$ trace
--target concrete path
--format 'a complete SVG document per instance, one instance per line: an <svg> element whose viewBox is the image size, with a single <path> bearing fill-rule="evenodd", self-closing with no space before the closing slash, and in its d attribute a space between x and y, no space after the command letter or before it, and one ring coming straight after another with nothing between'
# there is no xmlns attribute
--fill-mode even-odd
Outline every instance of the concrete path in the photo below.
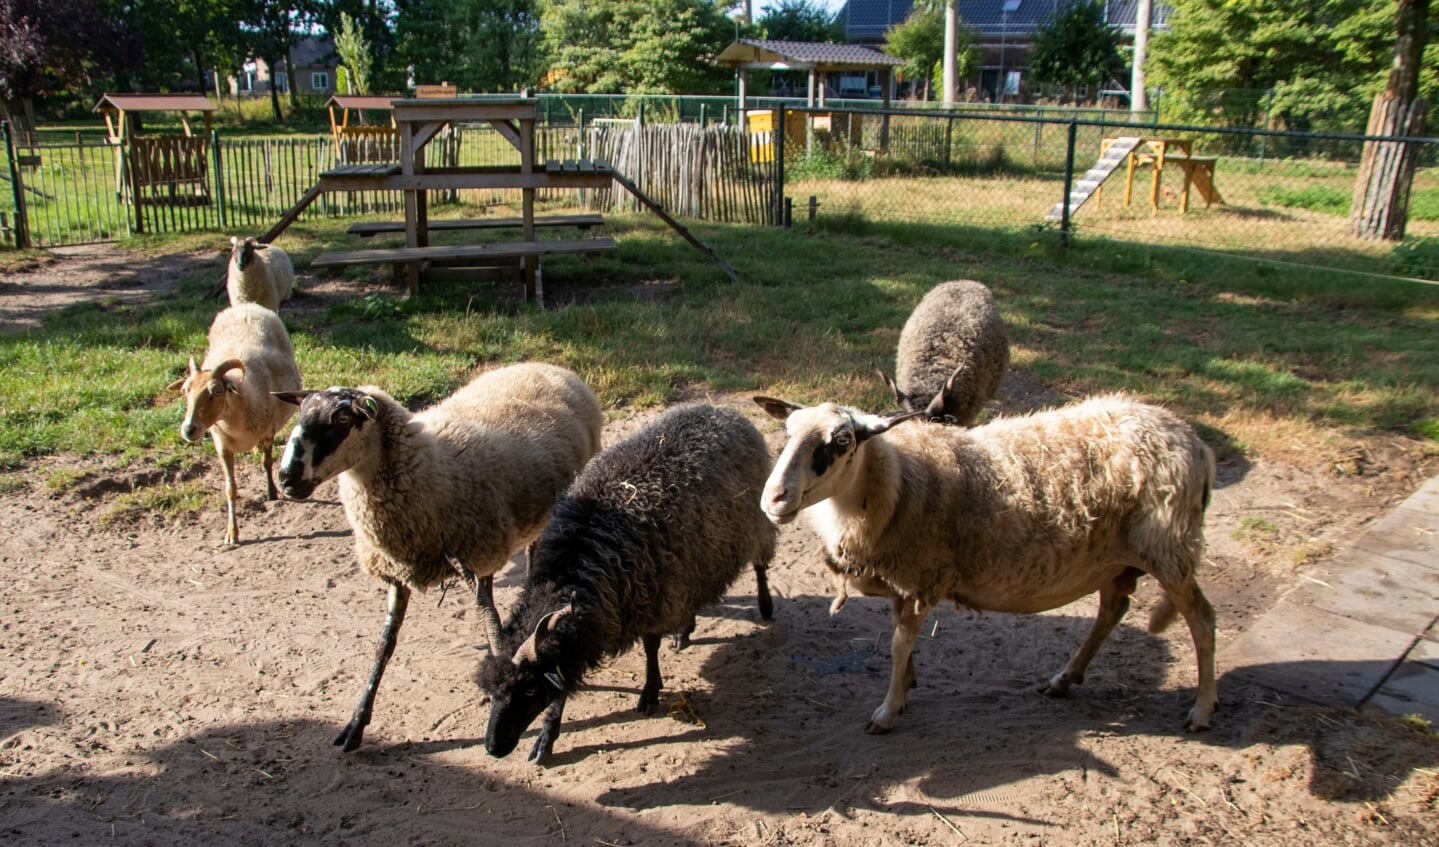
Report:
<svg viewBox="0 0 1439 847"><path fill-rule="evenodd" d="M1310 702L1358 708L1378 708L1398 715L1419 714L1439 727L1439 551L1439 480L1436 476L1385 518L1373 524L1332 560L1305 570L1301 583L1220 654L1220 663L1234 674Z"/></svg>

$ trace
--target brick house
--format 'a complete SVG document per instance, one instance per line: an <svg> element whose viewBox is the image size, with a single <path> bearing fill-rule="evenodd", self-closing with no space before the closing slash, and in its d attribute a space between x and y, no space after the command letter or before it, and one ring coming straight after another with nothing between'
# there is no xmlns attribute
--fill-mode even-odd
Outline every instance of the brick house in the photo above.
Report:
<svg viewBox="0 0 1439 847"><path fill-rule="evenodd" d="M1072 0L958 0L958 11L961 25L974 32L981 56L978 71L959 85L977 99L993 102L1006 98L1023 97L1027 67L1035 32L1049 21ZM912 0L848 0L837 13L850 43L881 46L888 28L907 19L913 5ZM1103 5L1107 22L1120 30L1122 43L1133 42L1137 0L1105 0ZM1151 32L1167 29L1171 7L1161 0L1152 0ZM1113 79L1103 94L1128 95L1129 79Z"/></svg>

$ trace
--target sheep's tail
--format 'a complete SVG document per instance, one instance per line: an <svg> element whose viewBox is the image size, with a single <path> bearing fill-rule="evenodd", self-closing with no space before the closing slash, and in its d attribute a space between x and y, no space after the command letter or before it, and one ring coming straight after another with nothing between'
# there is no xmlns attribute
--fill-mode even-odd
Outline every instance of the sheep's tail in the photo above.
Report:
<svg viewBox="0 0 1439 847"><path fill-rule="evenodd" d="M1148 625L1148 633L1153 634L1158 634L1164 631L1175 619L1177 615L1177 608L1166 592L1160 602L1151 613Z"/></svg>

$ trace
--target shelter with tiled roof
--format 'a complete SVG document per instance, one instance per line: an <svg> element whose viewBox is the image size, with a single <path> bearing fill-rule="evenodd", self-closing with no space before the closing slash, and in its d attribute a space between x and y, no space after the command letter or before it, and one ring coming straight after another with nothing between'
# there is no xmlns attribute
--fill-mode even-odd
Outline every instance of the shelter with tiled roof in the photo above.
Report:
<svg viewBox="0 0 1439 847"><path fill-rule="evenodd" d="M716 56L716 64L745 70L808 71L807 106L823 106L826 95L826 77L831 73L858 72L877 72L884 99L888 102L891 76L894 68L903 64L902 60L861 45L750 39L737 39ZM745 73L739 75L740 84L739 99L743 111L745 98Z"/></svg>

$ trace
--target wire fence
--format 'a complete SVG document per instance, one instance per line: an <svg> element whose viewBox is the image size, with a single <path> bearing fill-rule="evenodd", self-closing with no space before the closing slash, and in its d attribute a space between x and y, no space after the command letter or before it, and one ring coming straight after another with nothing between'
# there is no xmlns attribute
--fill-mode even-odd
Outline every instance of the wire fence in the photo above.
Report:
<svg viewBox="0 0 1439 847"><path fill-rule="evenodd" d="M1367 274L1439 281L1439 138L1368 139L1360 135L1270 132L957 112L917 113L789 109L783 121L783 195L805 214L1029 232L1062 231L1067 240L1102 238L1119 242L1178 246L1255 259ZM1402 145L1417 164L1405 201L1407 225L1402 242L1356 235L1351 213L1365 141ZM1072 199L1065 215L1066 172Z"/></svg>
<svg viewBox="0 0 1439 847"><path fill-rule="evenodd" d="M546 106L536 140L538 159L593 159L610 162L677 216L765 225L784 222L788 206L803 216L956 226L993 232L1060 233L1066 241L1097 240L1188 248L1231 256L1379 276L1439 280L1439 138L1395 139L1417 164L1401 207L1407 218L1403 240L1359 236L1351 215L1366 139L1358 135L1272 132L1130 122L1128 113L1043 109L833 108L799 109L785 102L741 116L703 100L681 102L705 120L650 120L671 117L653 103L645 116L596 118L603 102L613 115L624 110L620 97ZM116 239L137 232L260 232L278 220L328 170L351 156L330 136L238 140L214 136L139 157L157 164L146 174L127 164L134 150L99 143L17 144L6 131L7 167L0 170L0 244L47 247ZM459 126L431 142L430 163L457 166L519 164L516 150L488 126ZM306 217L402 213L399 192L328 193L305 212ZM542 190L541 200L605 211L633 208L623 191ZM518 202L513 189L433 193L437 213L445 203L496 205Z"/></svg>

